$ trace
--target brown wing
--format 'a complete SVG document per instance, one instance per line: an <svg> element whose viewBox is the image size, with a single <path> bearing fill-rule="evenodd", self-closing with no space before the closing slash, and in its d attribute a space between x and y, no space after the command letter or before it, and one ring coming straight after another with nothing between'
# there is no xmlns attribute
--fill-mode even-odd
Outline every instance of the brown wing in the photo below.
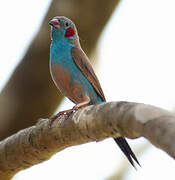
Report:
<svg viewBox="0 0 175 180"><path fill-rule="evenodd" d="M104 101L106 101L104 94L98 79L97 80L97 76L95 74L91 64L90 63L88 58L85 53L84 53L82 49L74 47L73 49L72 47L72 54L75 64L79 67L82 72L87 78L92 85L93 87L99 95L103 100Z"/></svg>

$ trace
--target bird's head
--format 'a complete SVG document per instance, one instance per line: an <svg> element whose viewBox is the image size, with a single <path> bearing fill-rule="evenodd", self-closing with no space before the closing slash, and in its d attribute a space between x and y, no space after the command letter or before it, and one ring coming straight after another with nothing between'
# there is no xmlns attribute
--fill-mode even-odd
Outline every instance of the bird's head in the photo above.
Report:
<svg viewBox="0 0 175 180"><path fill-rule="evenodd" d="M54 17L51 21L50 19L49 25L51 26L51 38L54 40L59 40L66 39L67 41L71 41L76 40L77 35L77 31L75 26L73 22L69 19L63 16L56 16L58 17Z"/></svg>

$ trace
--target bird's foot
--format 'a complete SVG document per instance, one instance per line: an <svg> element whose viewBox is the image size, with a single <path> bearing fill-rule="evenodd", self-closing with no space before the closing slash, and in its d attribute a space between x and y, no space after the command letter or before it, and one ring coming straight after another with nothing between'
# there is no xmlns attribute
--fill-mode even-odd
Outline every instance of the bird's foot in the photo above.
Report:
<svg viewBox="0 0 175 180"><path fill-rule="evenodd" d="M81 108L88 106L90 102L90 98L87 96L85 96L84 99L84 101L75 105L72 109L75 111L76 111Z"/></svg>
<svg viewBox="0 0 175 180"><path fill-rule="evenodd" d="M75 106L74 105L72 109L74 112L81 108L82 107L80 107L76 105Z"/></svg>
<svg viewBox="0 0 175 180"><path fill-rule="evenodd" d="M68 117L66 119L74 112L78 110L79 109L83 108L83 107L87 105L82 104L78 104L76 105L71 109L66 110L62 111L61 111L55 115L50 118L49 126L51 127L54 121L59 117L63 115L66 115Z"/></svg>
<svg viewBox="0 0 175 180"><path fill-rule="evenodd" d="M72 109L74 112L77 111L77 110L87 106L87 102L86 105L83 101L83 103L78 104L73 107ZM89 102L88 101L88 103L89 103Z"/></svg>
<svg viewBox="0 0 175 180"><path fill-rule="evenodd" d="M67 110L61 111L55 115L53 115L50 119L49 126L51 127L54 121L59 117L63 115L67 115L68 116L67 119L74 111L74 109L69 109Z"/></svg>

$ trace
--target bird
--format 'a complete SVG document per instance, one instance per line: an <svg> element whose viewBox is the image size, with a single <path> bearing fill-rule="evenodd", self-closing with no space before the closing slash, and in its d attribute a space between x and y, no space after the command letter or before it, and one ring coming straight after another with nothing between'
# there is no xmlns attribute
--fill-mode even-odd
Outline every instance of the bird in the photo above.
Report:
<svg viewBox="0 0 175 180"><path fill-rule="evenodd" d="M104 94L99 81L87 56L81 47L80 43L77 29L75 25L71 20L66 17L62 16L56 16L49 21L49 25L51 26L51 30L50 61L50 70L51 76L56 86L62 94L72 101L76 105L71 109L62 111L50 118L51 125L55 119L61 115L66 114L68 115L73 112L88 105L92 105L106 101ZM125 138L122 136L113 139L118 145L133 167L135 168L134 160L140 167L140 164L136 157Z"/></svg>

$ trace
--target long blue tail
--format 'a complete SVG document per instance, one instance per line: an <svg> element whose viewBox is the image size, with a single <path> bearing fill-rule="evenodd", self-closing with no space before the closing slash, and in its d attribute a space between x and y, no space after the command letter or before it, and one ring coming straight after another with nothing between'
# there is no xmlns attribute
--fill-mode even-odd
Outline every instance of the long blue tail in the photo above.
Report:
<svg viewBox="0 0 175 180"><path fill-rule="evenodd" d="M129 161L134 168L136 169L135 165L133 160L135 160L136 163L140 166L141 166L135 155L127 142L125 138L121 136L122 137L114 138L115 141L118 145ZM101 98L103 97L99 96L98 97L99 102L104 102L105 100Z"/></svg>
<svg viewBox="0 0 175 180"><path fill-rule="evenodd" d="M137 159L135 155L131 149L129 145L124 137L117 137L119 138L114 138L115 141L118 145L127 158L134 168L136 168L134 164L134 161L132 160L136 160L135 161L140 167L140 164Z"/></svg>

